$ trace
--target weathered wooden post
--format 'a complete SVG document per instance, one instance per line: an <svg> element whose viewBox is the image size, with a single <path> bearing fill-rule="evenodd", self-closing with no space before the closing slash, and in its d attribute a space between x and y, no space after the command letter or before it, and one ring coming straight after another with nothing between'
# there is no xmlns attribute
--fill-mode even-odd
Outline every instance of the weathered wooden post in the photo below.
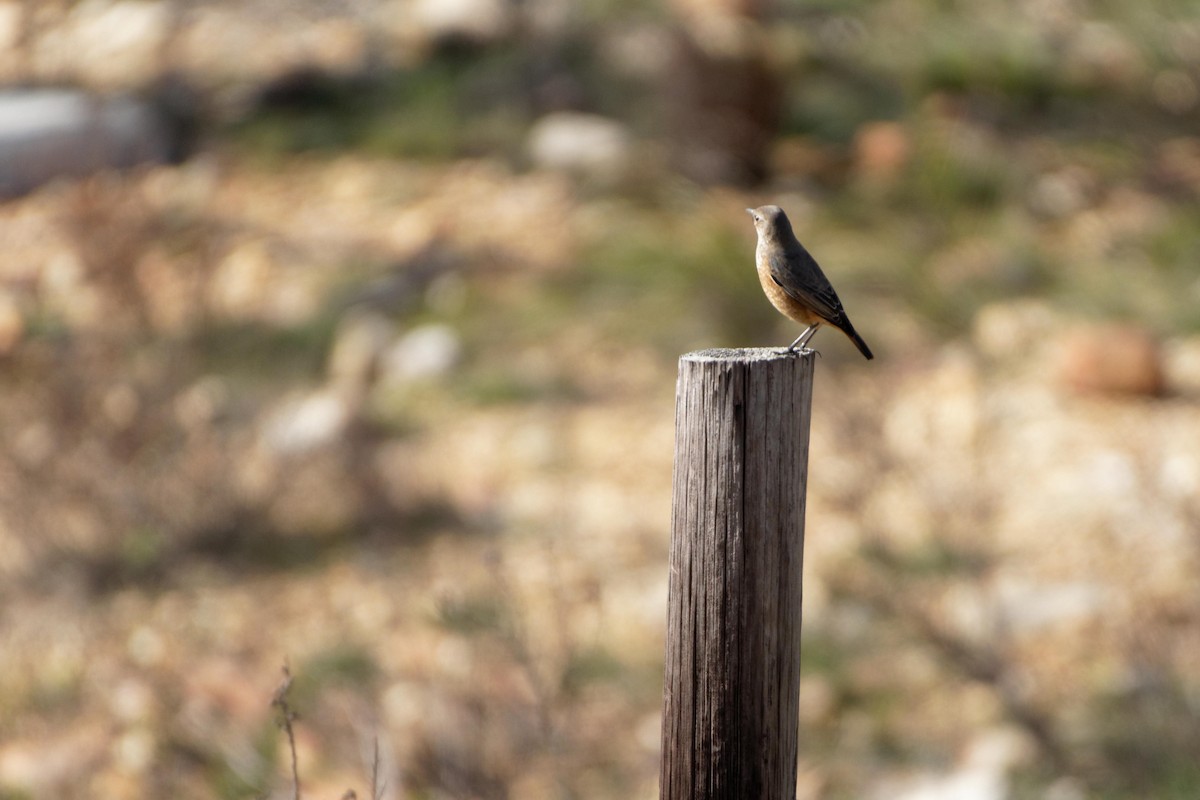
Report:
<svg viewBox="0 0 1200 800"><path fill-rule="evenodd" d="M781 355L770 349L704 350L686 355L680 361L676 400L676 428L664 709L662 735L661 799L668 800L795 798L804 516L814 355Z"/></svg>

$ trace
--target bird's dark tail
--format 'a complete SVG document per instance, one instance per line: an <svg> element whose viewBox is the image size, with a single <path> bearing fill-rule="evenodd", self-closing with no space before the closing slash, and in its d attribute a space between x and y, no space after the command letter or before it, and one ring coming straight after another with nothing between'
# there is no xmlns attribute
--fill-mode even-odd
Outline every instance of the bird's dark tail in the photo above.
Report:
<svg viewBox="0 0 1200 800"><path fill-rule="evenodd" d="M873 359L873 354L866 343L854 328L847 317L843 317L838 326L848 337L867 360Z"/></svg>

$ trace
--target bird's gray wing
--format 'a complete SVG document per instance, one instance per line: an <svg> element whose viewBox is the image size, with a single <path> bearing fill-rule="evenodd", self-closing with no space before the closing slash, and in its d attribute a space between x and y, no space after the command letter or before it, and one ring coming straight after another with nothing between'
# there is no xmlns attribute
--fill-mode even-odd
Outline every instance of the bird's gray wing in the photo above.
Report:
<svg viewBox="0 0 1200 800"><path fill-rule="evenodd" d="M801 247L789 253L772 254L768 260L771 277L790 297L807 307L821 317L836 324L844 317L845 313L839 297L813 257Z"/></svg>

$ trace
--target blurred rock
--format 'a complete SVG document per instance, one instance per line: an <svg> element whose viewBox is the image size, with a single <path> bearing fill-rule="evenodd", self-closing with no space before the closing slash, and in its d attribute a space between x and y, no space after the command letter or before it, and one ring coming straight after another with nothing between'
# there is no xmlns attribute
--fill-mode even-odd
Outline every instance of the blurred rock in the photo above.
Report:
<svg viewBox="0 0 1200 800"><path fill-rule="evenodd" d="M513 5L505 0L414 0L408 7L409 21L423 37L435 43L452 42L466 42L474 44L485 44L501 40L513 27Z"/></svg>
<svg viewBox="0 0 1200 800"><path fill-rule="evenodd" d="M58 36L44 37L42 44L52 52L41 54L57 63L69 65L92 86L124 86L148 84L162 69L164 52L162 46L168 35L172 10L170 3L129 0L85 0L74 6L65 27Z"/></svg>
<svg viewBox="0 0 1200 800"><path fill-rule="evenodd" d="M878 121L862 125L856 132L854 140L854 155L857 172L863 177L869 180L890 180L900 173L909 162L912 150L911 140L905 127L900 123L889 121Z"/></svg>
<svg viewBox="0 0 1200 800"><path fill-rule="evenodd" d="M1006 800L1009 796L1008 772L1014 767L1029 762L1035 750L1027 735L1011 729L999 728L977 734L968 744L959 766L948 773L940 775L929 774L889 779L877 787L872 797L890 800Z"/></svg>
<svg viewBox="0 0 1200 800"><path fill-rule="evenodd" d="M262 442L273 452L279 455L293 455L303 453L333 444L344 434L355 414L343 395L329 390L320 390L304 396L290 399L272 413L265 422L262 432Z"/></svg>
<svg viewBox="0 0 1200 800"><path fill-rule="evenodd" d="M167 653L168 646L163 636L155 629L147 625L141 625L131 632L126 643L126 649L131 660L140 667L146 668L160 665Z"/></svg>
<svg viewBox="0 0 1200 800"><path fill-rule="evenodd" d="M22 194L56 177L63 176L79 177L107 168L124 168L145 162L164 163L170 155L171 145L161 120L149 106L126 96L103 97L73 90L46 89L0 93L0 197Z"/></svg>
<svg viewBox="0 0 1200 800"><path fill-rule="evenodd" d="M15 54L20 48L23 32L23 8L19 0L5 0L0 3L0 53Z"/></svg>
<svg viewBox="0 0 1200 800"><path fill-rule="evenodd" d="M1133 325L1110 324L1082 326L1066 333L1060 343L1059 360L1059 379L1071 389L1082 392L1116 393L1153 396L1161 394L1165 386L1162 352L1158 342L1146 329Z"/></svg>
<svg viewBox="0 0 1200 800"><path fill-rule="evenodd" d="M277 283L275 265L265 243L257 240L238 243L232 251L221 260L212 276L208 287L209 301L216 312L235 319L253 318L260 315L267 299Z"/></svg>
<svg viewBox="0 0 1200 800"><path fill-rule="evenodd" d="M420 682L399 679L382 691L380 709L389 726L401 734L401 747L409 738L408 731L419 724L425 713L425 697L427 690ZM403 751L401 757L408 756Z"/></svg>
<svg viewBox="0 0 1200 800"><path fill-rule="evenodd" d="M1046 218L1055 219L1067 217L1078 212L1090 204L1098 189L1098 179L1089 171L1079 167L1067 167L1042 174L1034 182L1028 197L1028 204L1034 212Z"/></svg>
<svg viewBox="0 0 1200 800"><path fill-rule="evenodd" d="M528 137L527 150L532 162L540 167L566 170L597 178L619 177L629 171L632 138L627 128L617 121L597 115L572 112L556 112L544 116L533 125Z"/></svg>
<svg viewBox="0 0 1200 800"><path fill-rule="evenodd" d="M372 29L355 19L329 19L316 22L306 27L305 39L308 46L304 63L318 68L335 75L357 76L370 66L371 53L369 47Z"/></svg>
<svg viewBox="0 0 1200 800"><path fill-rule="evenodd" d="M1165 456L1159 469L1158 484L1165 496L1185 501L1189 499L1200 497L1200 456L1190 453L1176 453Z"/></svg>
<svg viewBox="0 0 1200 800"><path fill-rule="evenodd" d="M198 432L203 430L223 414L229 404L230 392L227 383L220 376L210 375L201 378L177 395L174 402L174 410L177 421L186 429Z"/></svg>
<svg viewBox="0 0 1200 800"><path fill-rule="evenodd" d="M981 353L994 359L1005 359L1029 357L1038 351L1051 336L1058 324L1055 313L1046 302L1034 299L989 304L980 309L973 320L972 333L973 342Z"/></svg>
<svg viewBox="0 0 1200 800"><path fill-rule="evenodd" d="M599 31L600 36L598 50L606 69L616 74L646 81L664 80L669 66L672 42L669 32L661 26L632 21L628 24Z"/></svg>
<svg viewBox="0 0 1200 800"><path fill-rule="evenodd" d="M381 379L387 383L402 383L439 377L445 375L459 362L462 352L462 343L457 333L449 325L431 324L413 329L398 340L384 354L381 365Z"/></svg>
<svg viewBox="0 0 1200 800"><path fill-rule="evenodd" d="M414 32L403 0L397 0L395 9L381 9L382 3L369 2L377 8L338 3L308 3L284 13L272 13L253 8L253 4L200 3L187 8L184 23L172 34L170 67L182 74L200 76L204 84L216 91L207 97L226 113L237 113L246 107L264 86L296 73L315 72L335 77L362 74L371 58L370 44L389 37L393 28ZM365 18L375 18L365 25Z"/></svg>
<svg viewBox="0 0 1200 800"><path fill-rule="evenodd" d="M1068 629L1074 629L1094 619L1112 605L1114 591L1101 583L1075 582L1041 585L1016 576L1001 576L996 585L994 601L1004 629L1018 635L1027 635L1041 631L1048 627L1063 626Z"/></svg>
<svg viewBox="0 0 1200 800"><path fill-rule="evenodd" d="M1173 340L1166 345L1164 358L1167 384L1172 391L1200 395L1200 336L1194 336L1183 339Z"/></svg>
<svg viewBox="0 0 1200 800"><path fill-rule="evenodd" d="M205 73L225 84L235 85L251 77L261 78L283 74L292 65L281 63L278 42L272 40L281 31L265 29L259 20L249 19L238 7L215 4L198 4L189 9L189 23L173 45L173 58L178 69L198 73ZM236 95L249 94L243 85L240 92L232 91ZM235 106L231 98L225 98L225 102Z"/></svg>
<svg viewBox="0 0 1200 800"><path fill-rule="evenodd" d="M35 796L63 796L58 790L72 781L93 771L102 758L110 742L107 727L94 723L66 727L57 734L39 735L26 739L10 738L0 746L0 786Z"/></svg>
<svg viewBox="0 0 1200 800"><path fill-rule="evenodd" d="M113 761L118 768L127 774L137 775L147 770L154 761L155 753L157 746L154 735L144 728L139 727L129 730L113 743Z"/></svg>

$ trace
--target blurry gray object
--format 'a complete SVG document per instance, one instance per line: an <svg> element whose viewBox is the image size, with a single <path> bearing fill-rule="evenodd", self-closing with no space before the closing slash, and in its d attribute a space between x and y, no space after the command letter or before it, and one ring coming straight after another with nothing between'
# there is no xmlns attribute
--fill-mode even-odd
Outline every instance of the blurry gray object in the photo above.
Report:
<svg viewBox="0 0 1200 800"><path fill-rule="evenodd" d="M598 115L573 112L554 112L543 117L534 124L529 135L527 149L533 162L540 167L565 170L598 177L618 176L629 168L632 145L632 137L627 128L618 122Z"/></svg>
<svg viewBox="0 0 1200 800"><path fill-rule="evenodd" d="M163 163L170 157L170 139L163 121L151 106L128 96L103 97L69 89L37 89L0 93L0 196L13 196L28 192L54 178L62 176L79 177L109 168L125 168L142 163Z"/></svg>

